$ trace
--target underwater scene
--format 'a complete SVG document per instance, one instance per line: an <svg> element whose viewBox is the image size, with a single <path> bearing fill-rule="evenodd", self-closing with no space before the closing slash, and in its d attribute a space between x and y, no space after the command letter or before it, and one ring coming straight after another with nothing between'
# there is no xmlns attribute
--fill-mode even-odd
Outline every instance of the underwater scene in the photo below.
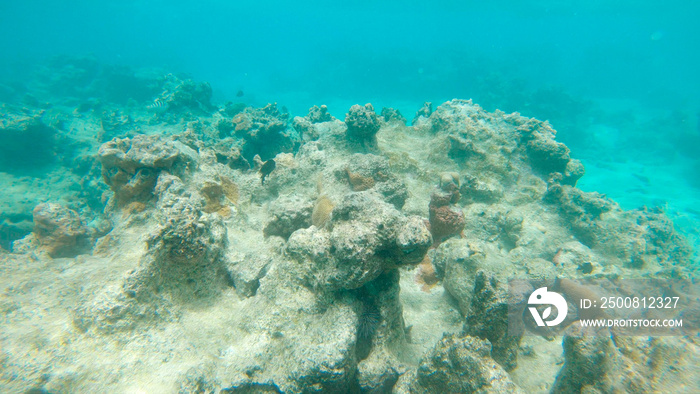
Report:
<svg viewBox="0 0 700 394"><path fill-rule="evenodd" d="M3 0L0 9L0 393L700 393L700 3L684 0L383 1L319 2Z"/></svg>

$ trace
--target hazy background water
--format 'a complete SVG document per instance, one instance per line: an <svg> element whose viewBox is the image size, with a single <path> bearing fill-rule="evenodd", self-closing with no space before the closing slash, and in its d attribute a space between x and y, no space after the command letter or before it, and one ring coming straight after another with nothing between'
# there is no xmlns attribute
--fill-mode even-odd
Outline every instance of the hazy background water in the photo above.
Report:
<svg viewBox="0 0 700 394"><path fill-rule="evenodd" d="M58 54L96 54L104 63L171 68L211 82L222 94L231 94L242 88L264 101L283 96L300 96L287 106L301 108L335 98L359 102L370 99L386 102L416 102L474 96L483 77L497 73L507 80L521 79L525 90L560 84L571 94L637 99L670 109L700 102L700 2L684 1L383 1L324 2L236 1L70 1L5 0L0 3L0 45L4 66L12 66Z"/></svg>
<svg viewBox="0 0 700 394"><path fill-rule="evenodd" d="M559 139L567 143L589 170L580 187L605 192L629 209L643 204L672 206L696 219L699 213L700 157L700 2L688 1L409 1L297 2L263 1L17 1L3 0L0 6L0 81L26 81L33 66L56 54L95 55L104 63L143 67L157 67L190 74L193 78L211 82L218 100L233 99L240 89L247 104L260 105L277 100L295 115L303 115L312 104L328 104L332 113L341 119L351 104L368 102L399 108L409 120L424 100L436 105L451 98L471 98L489 110L500 109L550 120L559 132Z"/></svg>

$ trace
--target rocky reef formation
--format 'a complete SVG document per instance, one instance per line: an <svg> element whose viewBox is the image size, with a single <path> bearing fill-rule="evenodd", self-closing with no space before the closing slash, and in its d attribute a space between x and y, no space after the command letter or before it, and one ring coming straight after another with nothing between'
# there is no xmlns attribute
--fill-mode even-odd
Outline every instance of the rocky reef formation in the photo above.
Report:
<svg viewBox="0 0 700 394"><path fill-rule="evenodd" d="M179 305L210 301L232 284L226 265L224 254L227 242L226 229L218 215L204 213L201 197L189 193L179 177L164 173L159 176L156 191L158 198L158 225L146 240L147 250L136 267L126 275L118 286L109 287L78 309L76 325L86 331L92 327L101 332L110 333L117 331L134 330L143 325L151 325L177 318L179 311Z"/></svg>
<svg viewBox="0 0 700 394"><path fill-rule="evenodd" d="M372 105L368 103L363 106L357 105L353 105L346 115L345 122L347 126L347 134L348 140L352 141L366 148L373 148L376 144L376 134L379 130L381 125Z"/></svg>
<svg viewBox="0 0 700 394"><path fill-rule="evenodd" d="M333 210L333 216L327 227L331 229L314 227L294 232L288 242L287 253L309 267L304 270L318 278L316 286L334 289L356 289L375 279L384 271L406 265L416 264L421 261L432 243L432 238L422 219L418 217L405 217L392 206L385 202L375 193L365 191L346 195Z"/></svg>
<svg viewBox="0 0 700 394"><path fill-rule="evenodd" d="M228 104L217 110L210 105L211 87L170 76L146 80L139 109L87 102L77 112L74 104L53 114L68 126L58 127L38 112L20 119L19 110L5 116L0 140L24 133L61 139L69 129L80 154L60 162L59 175L70 174L71 205L49 196L34 200L20 221L30 224L21 235L3 242L0 259L2 289L0 335L5 371L0 374L0 387L9 392L139 391L144 392L355 392L390 393L555 391L673 391L681 385L697 384L697 345L692 338L584 337L577 332L574 318L561 344L508 329L509 305L520 304L534 288L551 287L563 279L663 277L693 278L691 249L662 210L647 208L627 212L601 194L585 192L575 187L584 170L548 123L498 111L489 113L470 101L452 100L435 108L426 102L409 128L398 111L385 108L379 117L371 104L350 107L344 122L332 117L325 106L312 107L306 116L293 118L274 103L261 108ZM109 75L87 60L64 80L97 87ZM510 279L525 280L517 295L509 292ZM80 100L84 92L77 88L68 102ZM48 153L58 146L48 139Z"/></svg>
<svg viewBox="0 0 700 394"><path fill-rule="evenodd" d="M116 204L122 206L135 201L145 201L152 197L155 185L159 175L163 170L178 172L187 171L189 167L196 165L193 151L184 145L168 141L156 135L152 136L139 135L131 139L115 139L102 145L98 153L100 162L102 166L102 175L105 182L113 191Z"/></svg>
<svg viewBox="0 0 700 394"><path fill-rule="evenodd" d="M431 353L424 358L415 373L415 377L411 384L405 390L400 386L398 392L415 393L434 393L438 392L451 393L487 392L502 393L518 393L522 392L511 380L501 366L490 357L491 351L489 342L468 336L460 338L452 335L446 335L438 343Z"/></svg>
<svg viewBox="0 0 700 394"><path fill-rule="evenodd" d="M293 119L293 126L302 137L306 140L316 140L319 138L319 134L313 126L315 124L335 121L336 119L329 113L326 105L314 106L309 109L309 113L304 117L300 117L298 116Z"/></svg>
<svg viewBox="0 0 700 394"><path fill-rule="evenodd" d="M424 102L423 106L416 112L413 120L412 121L412 125L416 126L425 121L430 117L433 112L432 102Z"/></svg>
<svg viewBox="0 0 700 394"><path fill-rule="evenodd" d="M284 111L280 112L275 102L259 109L249 107L238 113L230 120L220 121L218 127L220 136L225 137L231 135L238 137L242 143L240 150L244 158L251 162L256 154L263 160L267 160L282 152L291 152L295 147L299 138L288 125L289 114Z"/></svg>
<svg viewBox="0 0 700 394"><path fill-rule="evenodd" d="M87 229L82 222L77 212L55 203L43 203L36 206L33 212L33 220L35 227L33 233L41 249L46 250L51 257L56 257L75 256L86 249Z"/></svg>
<svg viewBox="0 0 700 394"><path fill-rule="evenodd" d="M389 107L383 107L381 113L381 118L387 123L395 123L401 125L405 125L407 120L400 112L399 110Z"/></svg>

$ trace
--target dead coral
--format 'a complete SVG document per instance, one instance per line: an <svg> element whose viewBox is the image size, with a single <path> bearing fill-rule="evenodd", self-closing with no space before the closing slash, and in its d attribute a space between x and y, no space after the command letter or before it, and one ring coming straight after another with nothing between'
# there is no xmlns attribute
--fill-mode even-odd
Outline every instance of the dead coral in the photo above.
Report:
<svg viewBox="0 0 700 394"><path fill-rule="evenodd" d="M283 109L280 113L275 102L259 109L248 107L242 112L236 115L232 120L233 127L236 136L245 140L245 144L241 147L241 152L244 158L250 161L257 153L266 160L274 157L281 152L289 152L293 150L297 141L297 137L287 129L288 118L289 114Z"/></svg>
<svg viewBox="0 0 700 394"><path fill-rule="evenodd" d="M103 112L100 118L101 125L101 129L98 133L97 137L100 142L105 142L117 136L122 137L127 136L128 133L133 131L128 129L132 126L133 121L129 115L125 114L118 110L110 110Z"/></svg>
<svg viewBox="0 0 700 394"><path fill-rule="evenodd" d="M425 120L429 118L433 112L432 106L432 102L424 102L423 106L417 111L413 120L412 121L412 125L416 125L422 121L420 120Z"/></svg>
<svg viewBox="0 0 700 394"><path fill-rule="evenodd" d="M218 163L226 165L233 169L246 170L250 169L251 167L250 163L243 157L239 148L235 147L231 147L221 143L220 145L215 147L215 151L216 159Z"/></svg>
<svg viewBox="0 0 700 394"><path fill-rule="evenodd" d="M372 147L376 146L376 134L379 130L381 125L372 105L368 103L364 107L359 105L353 105L346 115L345 122L347 125L347 134L348 140L356 142L361 144L365 147Z"/></svg>
<svg viewBox="0 0 700 394"><path fill-rule="evenodd" d="M459 190L460 186L460 177L458 173L454 172L444 172L440 174L440 188L447 192L452 192L456 190Z"/></svg>
<svg viewBox="0 0 700 394"><path fill-rule="evenodd" d="M103 144L100 148L98 154L98 159L102 165L102 175L105 182L115 193L116 206L122 206L134 201L142 201L150 199L153 195L153 189L160 173L165 170L175 174L183 173L191 169L194 165L195 158L192 149L157 135L138 135L131 139L122 139L116 138Z"/></svg>
<svg viewBox="0 0 700 394"><path fill-rule="evenodd" d="M384 107L381 112L381 116L384 121L388 123L393 123L402 125L406 125L407 120L400 112L399 110L389 107Z"/></svg>
<svg viewBox="0 0 700 394"><path fill-rule="evenodd" d="M328 109L326 105L317 106L315 105L309 109L309 114L305 117L312 123L317 123L328 122L336 119L329 113L328 114Z"/></svg>
<svg viewBox="0 0 700 394"><path fill-rule="evenodd" d="M183 80L172 74L167 74L164 79L164 90L157 99L167 105L167 111L172 113L183 112L190 112L197 115L205 115L210 114L216 109L211 103L212 89L208 82L196 82L190 79Z"/></svg>

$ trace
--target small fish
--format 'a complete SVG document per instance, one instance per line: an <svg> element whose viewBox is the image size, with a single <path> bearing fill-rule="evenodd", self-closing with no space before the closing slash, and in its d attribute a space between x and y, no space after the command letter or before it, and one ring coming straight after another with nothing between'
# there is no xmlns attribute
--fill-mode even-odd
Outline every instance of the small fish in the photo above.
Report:
<svg viewBox="0 0 700 394"><path fill-rule="evenodd" d="M244 96L244 92L241 90L240 90L236 93L236 97L240 97Z"/></svg>
<svg viewBox="0 0 700 394"><path fill-rule="evenodd" d="M259 171L261 175L261 184L264 184L264 181L266 177L267 176L274 170L276 166L276 161L275 163L274 159L270 159L263 164Z"/></svg>
<svg viewBox="0 0 700 394"><path fill-rule="evenodd" d="M148 105L146 108L151 111L158 113L162 113L166 111L168 108L168 103L158 98L159 99L155 99L153 103Z"/></svg>

